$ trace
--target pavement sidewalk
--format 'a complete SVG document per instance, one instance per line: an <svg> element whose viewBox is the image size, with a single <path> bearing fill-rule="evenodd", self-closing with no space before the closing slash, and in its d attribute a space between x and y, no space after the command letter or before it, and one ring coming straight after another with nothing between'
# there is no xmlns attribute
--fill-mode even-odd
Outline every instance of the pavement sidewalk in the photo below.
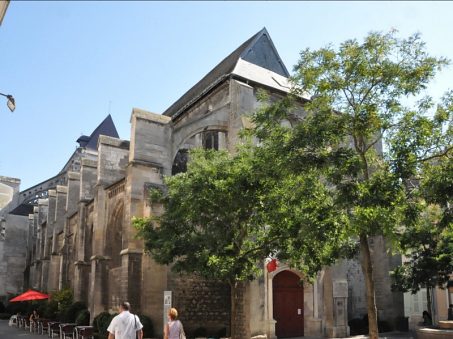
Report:
<svg viewBox="0 0 453 339"><path fill-rule="evenodd" d="M0 338L3 339L45 339L49 338L45 335L40 335L33 333L31 333L27 330L21 329L23 328L12 327L8 326L8 320L0 320Z"/></svg>
<svg viewBox="0 0 453 339"><path fill-rule="evenodd" d="M20 329L16 327L8 327L8 320L0 320L0 339L48 339L47 335L40 335L31 333L23 329ZM410 332L389 332L387 333L380 333L379 336L380 339L415 339L414 333ZM366 335L349 336L347 339L367 339L370 338ZM305 337L289 338L285 339L326 339L322 337L318 337L306 336ZM335 338L338 339L346 339L346 338Z"/></svg>
<svg viewBox="0 0 453 339"><path fill-rule="evenodd" d="M393 332L379 333L379 338L382 339L415 339L415 337L414 333L410 332L395 332L397 331ZM331 339L367 339L370 337L367 335L354 335L356 336L351 336L343 338L328 338ZM290 338L285 338L288 339L327 339L323 337L307 336L302 337Z"/></svg>

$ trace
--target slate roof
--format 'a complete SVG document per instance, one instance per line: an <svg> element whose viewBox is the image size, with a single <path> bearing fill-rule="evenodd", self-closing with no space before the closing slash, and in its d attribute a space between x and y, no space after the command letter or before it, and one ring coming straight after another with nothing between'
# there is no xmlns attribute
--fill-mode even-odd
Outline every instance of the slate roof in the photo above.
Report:
<svg viewBox="0 0 453 339"><path fill-rule="evenodd" d="M246 41L223 60L196 84L166 110L163 114L173 118L179 115L182 111L193 103L201 94L205 93L223 80L229 75L233 74L239 63L252 64L258 66L262 69L265 69L282 78L288 78L289 74L278 53L266 29L264 28Z"/></svg>
<svg viewBox="0 0 453 339"><path fill-rule="evenodd" d="M17 215L28 216L29 214L33 214L34 205L30 204L22 203L9 212L9 214Z"/></svg>
<svg viewBox="0 0 453 339"><path fill-rule="evenodd" d="M99 135L104 135L116 138L119 138L119 136L111 116L110 113L98 126L91 134L90 136L83 135L77 139L78 144L79 142L80 147L84 147L88 149L97 150L97 146Z"/></svg>

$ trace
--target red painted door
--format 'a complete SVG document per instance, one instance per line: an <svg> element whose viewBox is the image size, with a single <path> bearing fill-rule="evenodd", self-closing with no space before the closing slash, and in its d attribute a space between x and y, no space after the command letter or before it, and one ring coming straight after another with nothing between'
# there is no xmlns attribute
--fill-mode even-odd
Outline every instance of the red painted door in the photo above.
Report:
<svg viewBox="0 0 453 339"><path fill-rule="evenodd" d="M276 334L278 338L283 338L303 336L304 334L304 320L303 316L304 312L303 308L304 300L303 287L298 276L290 271L282 271L275 276L273 280L273 316L276 321Z"/></svg>

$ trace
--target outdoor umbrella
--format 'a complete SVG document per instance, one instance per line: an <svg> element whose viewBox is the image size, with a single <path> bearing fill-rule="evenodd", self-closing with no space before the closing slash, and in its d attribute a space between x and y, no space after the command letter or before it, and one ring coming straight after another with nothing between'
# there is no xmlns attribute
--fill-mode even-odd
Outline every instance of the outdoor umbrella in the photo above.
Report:
<svg viewBox="0 0 453 339"><path fill-rule="evenodd" d="M37 300L48 299L49 297L49 295L31 289L9 300L11 302L27 301L32 300Z"/></svg>

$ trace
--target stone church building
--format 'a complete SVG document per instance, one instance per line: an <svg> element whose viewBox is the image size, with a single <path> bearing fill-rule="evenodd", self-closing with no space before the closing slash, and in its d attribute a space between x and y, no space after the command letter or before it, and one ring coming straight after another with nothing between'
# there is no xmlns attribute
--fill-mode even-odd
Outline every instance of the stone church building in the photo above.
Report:
<svg viewBox="0 0 453 339"><path fill-rule="evenodd" d="M134 107L130 116L131 131L130 140L120 140L110 115L89 135L77 139L79 146L58 175L19 193L17 179L0 177L0 190L11 192L9 202L0 212L0 219L4 234L0 243L0 259L8 253L5 248L21 237L12 235L17 227L25 235L24 260L10 261L9 268L0 263L0 287L3 279L17 290L0 291L4 295L29 287L50 292L68 286L73 288L75 299L87 303L92 317L103 311L115 310L120 301L129 300L135 311L149 316L153 321L157 336L162 334L165 309L171 304L179 310L188 334L201 326L213 335L229 329L230 317L230 288L225 284L204 281L192 276L181 276L154 262L144 251L143 241L137 239L130 219L162 212L149 204L148 189L163 186L163 178L184 170L188 150L195 147L233 150L238 140L238 132L249 123L247 117L258 107L257 90L264 89L277 98L289 92L289 75L267 31L263 29L242 44L160 115ZM264 334L269 338L281 337L320 336L338 337L348 335L348 319L363 317L366 313L365 288L360 266L357 261L343 261L320 272L315 282L299 284L302 274L280 263L275 271L268 273L263 259L263 276L249 283L244 290L244 303L238 313L246 319L244 338ZM388 271L399 261L386 255L386 245L382 238L375 238L372 245L375 271L377 305L380 319L391 321L403 313L403 295L391 293ZM16 272L12 277L4 272Z"/></svg>

